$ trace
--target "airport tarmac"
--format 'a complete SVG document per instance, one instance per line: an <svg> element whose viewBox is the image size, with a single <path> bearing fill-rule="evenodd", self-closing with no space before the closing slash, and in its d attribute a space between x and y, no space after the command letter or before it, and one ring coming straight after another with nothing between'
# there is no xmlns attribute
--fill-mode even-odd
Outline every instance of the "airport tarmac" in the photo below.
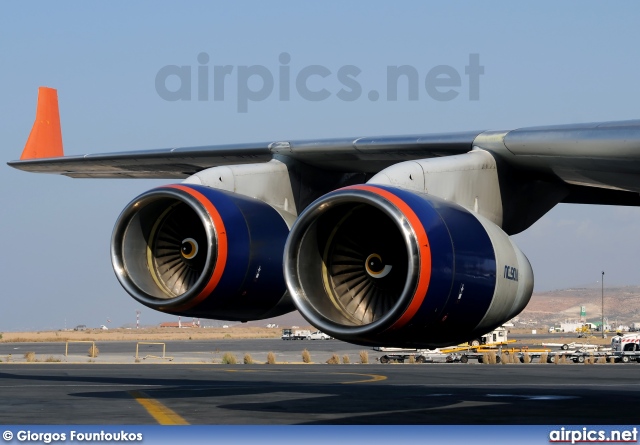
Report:
<svg viewBox="0 0 640 445"><path fill-rule="evenodd" d="M0 388L3 402L0 406L0 423L7 424L412 424L636 424L640 388L636 366L575 365L567 366L530 364L496 366L448 364L432 365L204 365L169 364L165 365L134 364L126 365L39 363L35 364L5 364L0 367Z"/></svg>

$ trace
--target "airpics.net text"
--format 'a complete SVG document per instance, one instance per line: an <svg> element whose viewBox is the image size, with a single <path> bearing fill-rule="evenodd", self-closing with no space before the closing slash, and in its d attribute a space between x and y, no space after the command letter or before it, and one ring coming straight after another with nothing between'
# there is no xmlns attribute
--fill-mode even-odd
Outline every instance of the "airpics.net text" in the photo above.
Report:
<svg viewBox="0 0 640 445"><path fill-rule="evenodd" d="M295 66L289 53L283 52L278 57L279 66L275 70L263 65L234 65L213 64L208 53L202 51L197 57L197 66L185 65L166 65L159 69L155 77L155 88L158 95L166 101L225 101L230 95L228 90L235 89L238 113L248 113L250 102L260 102L277 95L277 101L290 101L295 94L304 101L319 102L334 97L341 101L352 102L362 98L365 83L362 69L354 65L344 65L333 69L323 65L309 65L299 68ZM444 102L458 99L466 86L468 101L480 100L480 76L485 73L485 67L480 64L479 53L468 54L468 61L464 68L464 74L451 65L435 65L423 75L413 65L387 65L384 77L386 81L384 99L379 88L370 88L365 97L373 103L381 99L391 102L400 100L417 101L427 96L434 101Z"/></svg>

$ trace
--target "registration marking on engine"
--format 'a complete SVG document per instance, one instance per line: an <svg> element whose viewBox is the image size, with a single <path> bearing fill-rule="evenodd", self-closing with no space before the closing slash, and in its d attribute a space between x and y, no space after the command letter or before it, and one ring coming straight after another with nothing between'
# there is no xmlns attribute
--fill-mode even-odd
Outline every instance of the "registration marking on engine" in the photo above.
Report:
<svg viewBox="0 0 640 445"><path fill-rule="evenodd" d="M505 264L504 271L504 278L510 280L518 282L518 269L514 267L506 265Z"/></svg>

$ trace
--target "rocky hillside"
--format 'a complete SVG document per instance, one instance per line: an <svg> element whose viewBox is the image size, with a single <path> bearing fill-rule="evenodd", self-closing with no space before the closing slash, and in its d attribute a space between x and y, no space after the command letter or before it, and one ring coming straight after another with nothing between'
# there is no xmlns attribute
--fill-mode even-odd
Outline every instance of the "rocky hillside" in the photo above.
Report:
<svg viewBox="0 0 640 445"><path fill-rule="evenodd" d="M552 324L567 320L578 320L580 316L580 306L586 306L586 316L588 320L600 319L602 301L601 290L598 286L591 288L572 288L539 293L534 293L529 304L519 317L521 321L534 321L545 324ZM612 322L616 321L623 324L627 324L640 321L640 286L626 286L628 287L604 288L604 316Z"/></svg>
<svg viewBox="0 0 640 445"><path fill-rule="evenodd" d="M519 320L526 323L533 322L544 325L551 325L565 321L580 320L580 306L586 306L587 319L591 321L600 319L601 311L601 290L598 286L590 288L574 288L535 293L527 307L519 316ZM640 322L640 286L627 286L629 287L605 288L604 293L605 315L610 321L625 324ZM281 328L293 326L308 327L309 323L296 311L271 319L246 323L241 325L249 327L264 326L271 323L276 324Z"/></svg>

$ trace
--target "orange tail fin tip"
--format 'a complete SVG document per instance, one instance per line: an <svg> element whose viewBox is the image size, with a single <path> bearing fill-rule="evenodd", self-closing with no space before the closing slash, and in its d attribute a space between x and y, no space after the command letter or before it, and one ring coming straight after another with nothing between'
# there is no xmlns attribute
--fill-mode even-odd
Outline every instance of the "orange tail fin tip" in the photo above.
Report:
<svg viewBox="0 0 640 445"><path fill-rule="evenodd" d="M35 121L20 159L22 160L42 158L60 157L64 155L63 150L60 120L59 113L57 93L56 89L45 87L40 87L38 94L38 101Z"/></svg>

